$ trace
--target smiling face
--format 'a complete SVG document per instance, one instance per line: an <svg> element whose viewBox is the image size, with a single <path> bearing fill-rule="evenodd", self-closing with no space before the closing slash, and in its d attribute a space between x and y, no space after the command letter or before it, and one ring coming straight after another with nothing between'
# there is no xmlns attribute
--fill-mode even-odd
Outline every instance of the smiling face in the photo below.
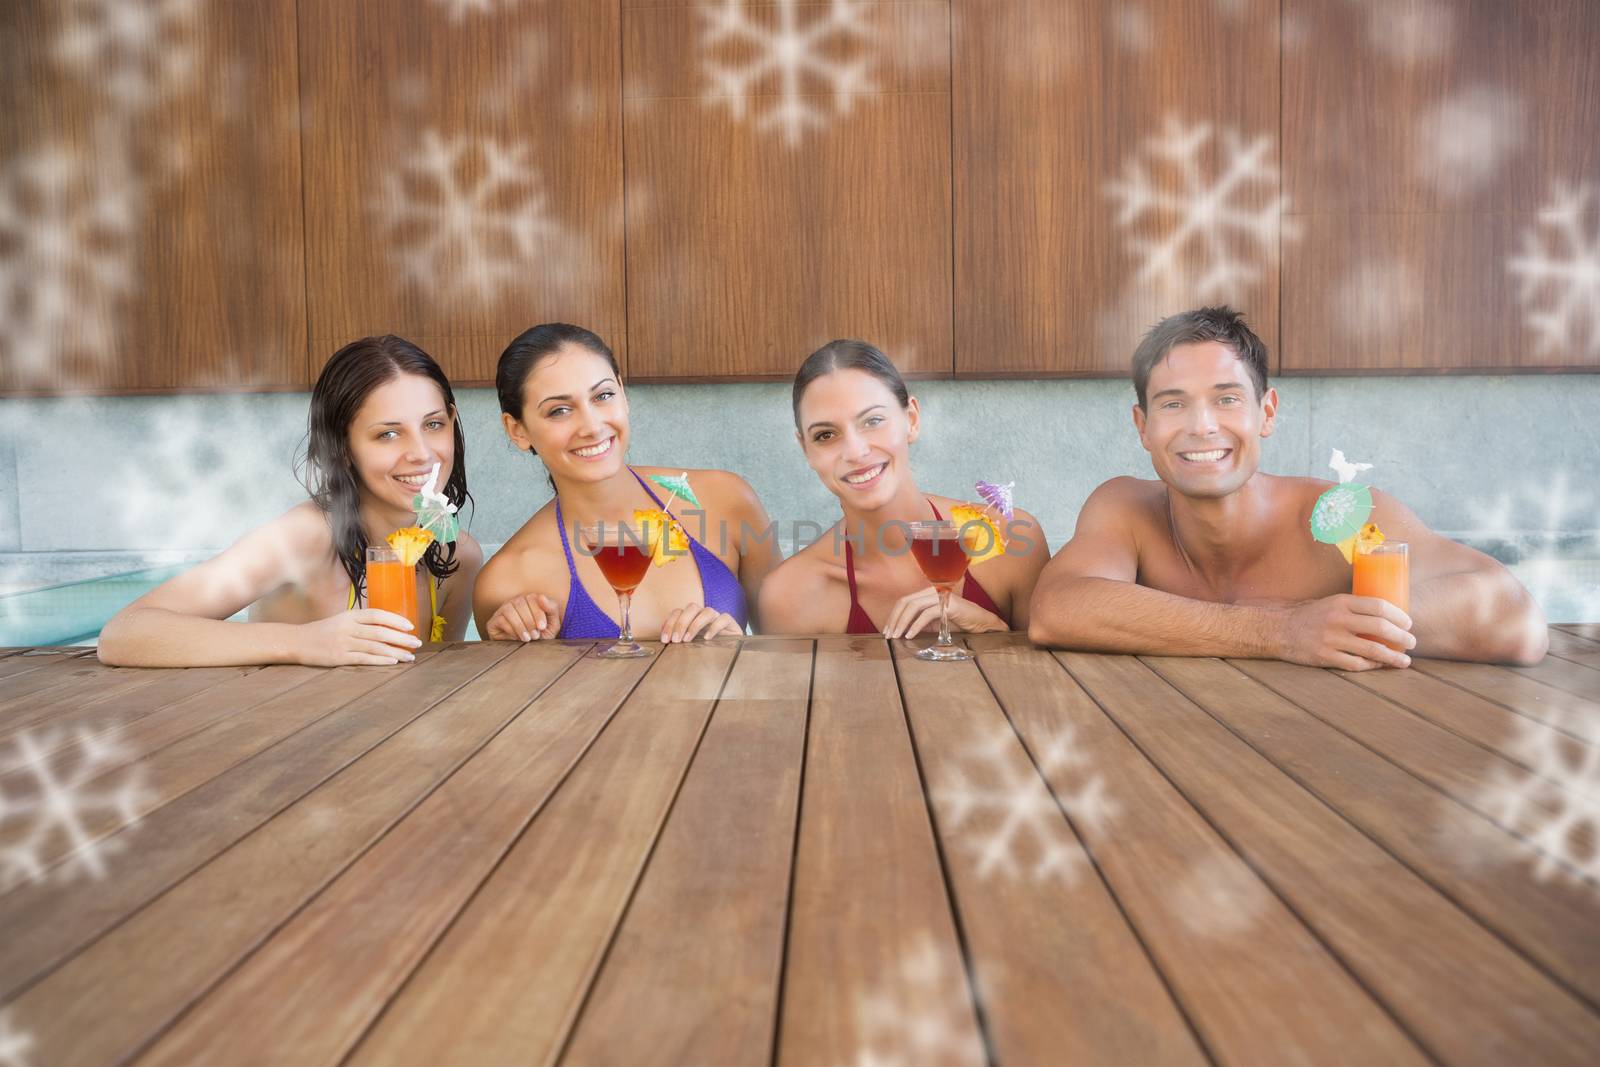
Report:
<svg viewBox="0 0 1600 1067"><path fill-rule="evenodd" d="M348 445L363 494L382 506L399 511L410 511L413 497L426 482L435 462L441 465L435 488L442 491L454 466L454 416L437 384L425 376L403 373L370 391L348 428Z"/></svg>
<svg viewBox="0 0 1600 1067"><path fill-rule="evenodd" d="M629 439L629 414L625 394L608 359L581 346L567 345L535 366L524 381L522 419L504 413L502 417L508 434L519 449L533 448L554 478L586 482L598 482L621 472Z"/></svg>
<svg viewBox="0 0 1600 1067"><path fill-rule="evenodd" d="M918 438L921 415L915 397L904 408L888 385L873 375L857 369L841 369L814 379L806 388L798 409L800 426L798 434L808 462L825 486L850 507L870 511L889 503L910 479L909 444Z"/></svg>
<svg viewBox="0 0 1600 1067"><path fill-rule="evenodd" d="M1176 345L1151 371L1147 385L1147 410L1134 406L1134 421L1157 474L1169 486L1186 497L1216 498L1228 495L1244 485L1259 467L1260 441L1272 434L1277 403L1275 390L1269 389L1264 397L1257 397L1246 367L1230 347L1217 341Z"/></svg>

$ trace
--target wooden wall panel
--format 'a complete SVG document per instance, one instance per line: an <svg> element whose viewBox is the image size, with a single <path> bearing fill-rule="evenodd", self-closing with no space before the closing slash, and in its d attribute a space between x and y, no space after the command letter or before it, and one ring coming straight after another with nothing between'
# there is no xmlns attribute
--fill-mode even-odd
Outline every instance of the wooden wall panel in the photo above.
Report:
<svg viewBox="0 0 1600 1067"><path fill-rule="evenodd" d="M292 388L304 383L305 312L294 0L186 5L80 0L33 2L0 5L0 303L0 392L131 392Z"/></svg>
<svg viewBox="0 0 1600 1067"><path fill-rule="evenodd" d="M910 376L948 376L951 370L951 248L949 6L946 0L909 0L859 5L860 25L831 22L837 10L826 3L782 1L724 5L628 3L625 12L626 175L628 196L628 311L635 378L787 379L814 348L836 337L854 336L879 344ZM780 68L755 77L756 67L780 52L783 34L811 40L791 82ZM747 86L716 81L718 69L752 72ZM733 17L726 36L715 35L719 10ZM787 106L816 120L786 122Z"/></svg>
<svg viewBox="0 0 1600 1067"><path fill-rule="evenodd" d="M1125 4L1115 0L953 0L953 58L956 272L955 364L959 376L1124 375L1138 338L1157 318L1201 303L1225 300L1243 309L1269 346L1276 340L1278 291L1279 0L1172 0L1158 4Z"/></svg>
<svg viewBox="0 0 1600 1067"><path fill-rule="evenodd" d="M1347 0L1285 0L1284 168L1292 215L1304 237L1284 248L1282 369L1317 373L1386 370L1429 372L1600 367L1600 292L1568 275L1580 297L1542 334L1538 316L1558 309L1564 282L1555 276L1522 293L1519 269L1581 270L1581 249L1564 248L1553 207L1564 199L1562 189L1589 193L1572 224L1589 241L1591 271L1600 225L1600 7L1591 0L1547 0L1514 4L1493 0L1397 0L1389 4L1352 4Z"/></svg>
<svg viewBox="0 0 1600 1067"><path fill-rule="evenodd" d="M341 344L366 334L392 332L408 337L438 358L456 383L489 383L504 344L524 328L545 321L571 321L597 331L626 362L628 346L624 320L620 97L620 9L617 0L554 0L495 5L344 0L300 5L304 82L310 374Z"/></svg>

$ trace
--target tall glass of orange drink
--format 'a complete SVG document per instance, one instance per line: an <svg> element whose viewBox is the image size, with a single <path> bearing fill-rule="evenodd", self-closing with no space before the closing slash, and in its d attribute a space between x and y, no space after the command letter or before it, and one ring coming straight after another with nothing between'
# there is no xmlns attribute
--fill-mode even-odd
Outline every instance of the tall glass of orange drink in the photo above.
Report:
<svg viewBox="0 0 1600 1067"><path fill-rule="evenodd" d="M415 627L417 619L417 592L415 563L407 566L390 546L368 546L366 553L366 602L368 607L392 612L411 620Z"/></svg>
<svg viewBox="0 0 1600 1067"><path fill-rule="evenodd" d="M1352 593L1357 596L1377 597L1387 601L1409 614L1409 556L1407 542L1386 541L1368 548L1357 542L1353 559Z"/></svg>

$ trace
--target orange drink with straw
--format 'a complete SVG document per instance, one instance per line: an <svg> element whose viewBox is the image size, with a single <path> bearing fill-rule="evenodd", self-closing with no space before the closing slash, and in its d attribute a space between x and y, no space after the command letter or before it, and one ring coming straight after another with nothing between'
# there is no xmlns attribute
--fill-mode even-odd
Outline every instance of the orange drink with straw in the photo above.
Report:
<svg viewBox="0 0 1600 1067"><path fill-rule="evenodd" d="M1374 544L1357 541L1353 558L1352 593L1357 596L1382 598L1409 615L1409 566L1408 543L1391 541ZM1397 651L1406 650L1389 645Z"/></svg>
<svg viewBox="0 0 1600 1067"><path fill-rule="evenodd" d="M366 554L366 601L369 608L387 611L403 616L415 624L417 619L417 592L415 564L406 564L392 547L384 546L368 546Z"/></svg>

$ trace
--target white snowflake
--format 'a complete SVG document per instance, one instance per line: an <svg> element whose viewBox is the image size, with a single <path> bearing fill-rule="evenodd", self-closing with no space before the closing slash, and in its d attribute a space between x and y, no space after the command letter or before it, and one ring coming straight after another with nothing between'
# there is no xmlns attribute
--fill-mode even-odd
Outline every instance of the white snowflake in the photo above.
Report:
<svg viewBox="0 0 1600 1067"><path fill-rule="evenodd" d="M859 1045L850 1067L942 1067L985 1062L975 1037L972 998L965 972L945 965L945 958L931 938L925 936L898 961L896 973L880 983L877 989L857 997L856 1015Z"/></svg>
<svg viewBox="0 0 1600 1067"><path fill-rule="evenodd" d="M196 65L196 15L200 0L65 0L62 27L55 43L55 58L81 76L96 82L115 107L126 110L139 110L182 90L192 78Z"/></svg>
<svg viewBox="0 0 1600 1067"><path fill-rule="evenodd" d="M0 793L0 893L22 882L41 879L59 856L64 858L56 873L63 881L81 873L100 879L108 873L107 858L123 846L119 835L96 839L88 827L92 814L110 811L126 825L135 824L144 798L141 769L136 765L119 774L107 773L123 761L124 753L116 743L80 729L70 748L62 749L68 738L60 731L22 732L13 739L11 754L2 761L16 769L8 778L19 779Z"/></svg>
<svg viewBox="0 0 1600 1067"><path fill-rule="evenodd" d="M1055 794L1040 776L1084 767L1083 755L1073 749L1073 734L1069 728L1053 738L1039 755L1038 769L1028 760L1011 729L1003 726L974 745L972 759L942 775L932 796L950 834L961 838L976 857L979 878L995 876L1019 877L1025 872L1038 881L1057 877L1070 884L1085 861L1084 855L1061 822L1062 809L1078 825L1080 834L1088 836L1100 833L1118 809L1105 795L1105 783L1099 775L1076 774L1075 788L1066 795ZM988 815L988 827L976 828L968 825L976 814Z"/></svg>
<svg viewBox="0 0 1600 1067"><path fill-rule="evenodd" d="M1438 0L1352 0L1369 11L1368 39L1373 48L1397 64L1408 65L1441 57L1451 48L1454 34L1454 14Z"/></svg>
<svg viewBox="0 0 1600 1067"><path fill-rule="evenodd" d="M1594 186L1569 187L1557 185L1551 205L1540 212L1538 225L1523 232L1523 252L1509 261L1508 270L1520 280L1519 299L1526 309L1526 323L1536 336L1540 355L1573 350L1591 357L1600 356L1600 203L1593 203Z"/></svg>
<svg viewBox="0 0 1600 1067"><path fill-rule="evenodd" d="M105 166L63 146L48 146L15 158L0 171L0 345L0 355L11 377L23 385L47 385L68 355L82 357L104 364L115 357L115 320L122 301L133 292L132 246L138 191L112 166Z"/></svg>
<svg viewBox="0 0 1600 1067"><path fill-rule="evenodd" d="M559 229L547 214L548 207L539 172L534 168L526 145L465 137L447 140L435 129L424 130L415 160L400 165L400 172L386 175L384 196L377 206L386 221L404 275L442 299L472 296L489 303L499 298L506 289L526 282L529 265L559 237Z"/></svg>
<svg viewBox="0 0 1600 1067"><path fill-rule="evenodd" d="M509 10L517 4L519 0L432 0L435 4L450 8L450 20L455 23L470 14L478 14L491 15L501 11Z"/></svg>
<svg viewBox="0 0 1600 1067"><path fill-rule="evenodd" d="M33 1045L31 1034L13 1028L9 1011L0 1012L0 1067L29 1067L30 1062L25 1055Z"/></svg>
<svg viewBox="0 0 1600 1067"><path fill-rule="evenodd" d="M1526 110L1517 96L1496 86L1480 85L1468 88L1444 100L1417 118L1417 155L1422 168L1421 176L1444 196L1455 200L1487 188L1503 165L1522 145L1526 123Z"/></svg>
<svg viewBox="0 0 1600 1067"><path fill-rule="evenodd" d="M1496 821L1522 835L1532 847L1533 874L1537 879L1587 880L1600 891L1600 850L1592 843L1600 837L1600 805L1590 798L1600 795L1600 750L1529 721L1512 740L1513 754L1533 772L1509 768L1501 773L1483 798L1486 809Z"/></svg>
<svg viewBox="0 0 1600 1067"><path fill-rule="evenodd" d="M1587 579L1574 569L1585 565L1579 561L1600 558L1600 499L1573 488L1571 474L1559 468L1541 483L1501 494L1490 502L1469 503L1472 526L1464 535L1512 558L1511 569L1553 623L1600 621L1600 573L1591 573ZM1590 484L1589 475L1582 475L1579 483Z"/></svg>
<svg viewBox="0 0 1600 1067"><path fill-rule="evenodd" d="M1288 200L1276 191L1280 182L1271 138L1264 135L1246 143L1235 130L1224 130L1214 144L1222 153L1220 172L1211 177L1206 157L1214 142L1212 127L1204 122L1189 128L1170 115L1161 134L1147 140L1147 154L1155 164L1154 170L1138 157L1127 162L1122 179L1107 183L1107 195L1121 204L1116 222L1123 227L1154 224L1159 231L1158 237L1133 236L1127 242L1139 261L1137 280L1188 293L1198 300L1238 299L1240 287L1254 281L1260 273L1258 263L1247 258L1269 259L1277 254L1279 239L1295 233L1281 218ZM1258 207L1237 201L1263 188L1271 193Z"/></svg>
<svg viewBox="0 0 1600 1067"><path fill-rule="evenodd" d="M1252 929L1270 902L1270 893L1258 877L1235 855L1218 855L1192 868L1172 886L1166 895L1167 907L1190 930L1202 936L1223 939L1237 937Z"/></svg>
<svg viewBox="0 0 1600 1067"><path fill-rule="evenodd" d="M799 146L807 130L825 127L828 118L807 98L819 85L831 88L835 112L848 114L856 95L873 90L869 76L873 58L866 47L872 38L864 0L831 0L825 10L817 11L797 0L778 0L776 30L749 16L745 0L702 1L699 9L707 22L701 41L702 51L755 55L743 62L707 63L707 72L713 84L707 99L726 103L735 119L743 120L751 97L763 96L762 85L776 79L776 101L757 121L758 130L781 129L790 147ZM847 61L829 57L826 48L839 41L849 42L857 53Z"/></svg>

